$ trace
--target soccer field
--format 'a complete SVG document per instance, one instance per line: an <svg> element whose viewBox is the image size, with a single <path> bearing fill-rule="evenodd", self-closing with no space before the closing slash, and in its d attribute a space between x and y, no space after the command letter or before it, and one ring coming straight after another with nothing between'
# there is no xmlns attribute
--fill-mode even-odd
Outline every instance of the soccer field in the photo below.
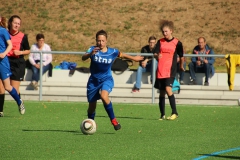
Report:
<svg viewBox="0 0 240 160"><path fill-rule="evenodd" d="M104 109L102 103L98 103L96 115L97 130L94 135L86 135L82 134L79 127L82 120L86 118L87 103L67 102L39 102L25 101L25 105L26 111L25 115L20 115L17 106L14 101L5 101L4 117L0 117L0 147L1 151L0 160L11 159L15 160L36 159L59 159L104 160L113 159L126 160L130 159L137 160L166 160L175 159L180 160L193 159L197 160L204 159L240 159L240 107L236 106L207 106L185 105L178 105L179 118L174 121L159 121L159 110L157 104L121 104L113 103L115 114L122 127L120 131L115 131ZM166 105L166 113L170 115L170 107Z"/></svg>

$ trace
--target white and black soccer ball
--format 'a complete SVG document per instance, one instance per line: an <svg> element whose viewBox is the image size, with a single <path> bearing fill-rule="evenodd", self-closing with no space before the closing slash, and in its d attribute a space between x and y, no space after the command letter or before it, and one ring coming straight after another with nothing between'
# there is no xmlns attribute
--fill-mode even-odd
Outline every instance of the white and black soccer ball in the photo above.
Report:
<svg viewBox="0 0 240 160"><path fill-rule="evenodd" d="M81 122L80 126L80 130L81 130L83 134L90 135L94 134L96 131L96 122L94 120L90 119L85 119Z"/></svg>

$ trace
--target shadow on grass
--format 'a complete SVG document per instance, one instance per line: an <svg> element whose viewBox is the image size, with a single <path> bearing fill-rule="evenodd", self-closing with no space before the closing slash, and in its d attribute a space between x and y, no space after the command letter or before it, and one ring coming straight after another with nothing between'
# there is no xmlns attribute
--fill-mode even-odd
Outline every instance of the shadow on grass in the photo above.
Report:
<svg viewBox="0 0 240 160"><path fill-rule="evenodd" d="M232 159L238 159L239 160L240 158L239 156L229 156L219 155L205 154L198 154L201 155L209 157L215 157L219 158Z"/></svg>
<svg viewBox="0 0 240 160"><path fill-rule="evenodd" d="M122 116L118 116L115 118L119 119L117 118L130 119L137 119L144 120L142 119L148 120L150 120L153 121L151 120L155 121L159 119L157 118L146 118L134 117ZM110 118L107 116L103 116L99 115L101 116L96 116L94 117L106 118Z"/></svg>
<svg viewBox="0 0 240 160"><path fill-rule="evenodd" d="M87 136L89 135L86 135L79 131L67 130L34 130L24 129L21 131L28 132L63 132L70 133L74 133L78 135L82 135ZM104 134L108 134L109 135L114 134L116 133L105 132L107 133L102 133Z"/></svg>
<svg viewBox="0 0 240 160"><path fill-rule="evenodd" d="M31 130L23 129L22 131L30 132L28 131L32 132L30 131L35 132L61 132L74 133L81 133L79 131L65 130Z"/></svg>
<svg viewBox="0 0 240 160"><path fill-rule="evenodd" d="M143 119L145 118L136 117L132 117L122 116L118 116L115 118L120 118L133 119ZM96 117L109 118L108 116L103 116L99 115L101 116L94 116Z"/></svg>

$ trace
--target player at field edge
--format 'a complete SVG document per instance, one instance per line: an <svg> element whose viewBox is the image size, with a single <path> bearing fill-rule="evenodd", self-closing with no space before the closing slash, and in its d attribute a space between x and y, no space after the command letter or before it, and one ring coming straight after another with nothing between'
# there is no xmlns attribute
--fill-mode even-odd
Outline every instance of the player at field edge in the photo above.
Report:
<svg viewBox="0 0 240 160"><path fill-rule="evenodd" d="M156 88L160 90L159 100L160 118L159 120L164 120L165 118L165 94L167 94L172 111L171 115L166 119L170 120L174 120L178 117L178 113L176 107L176 103L174 95L172 91L172 87L177 71L177 58L179 55L180 61L180 70L184 71L183 62L184 64L183 50L183 46L181 42L176 38L173 37L172 32L173 34L174 25L172 21L164 20L163 19L160 23L160 30L162 33L164 38L161 38L157 43L153 53L158 62L158 65L156 75L156 80L154 86Z"/></svg>
<svg viewBox="0 0 240 160"><path fill-rule="evenodd" d="M97 100L101 99L105 109L115 130L117 130L121 129L121 125L119 123L116 119L114 114L113 107L112 103L109 98L109 95L112 90L114 86L114 81L112 76L111 67L114 61L117 57L124 58L136 61L140 61L143 60L143 56L133 56L122 53L117 49L115 48L111 48L107 46L107 32L103 30L101 30L96 33L96 46L91 46L82 57L83 62L84 61L90 58L91 59L90 68L90 72L91 74L88 81L87 86L87 97L89 104L87 112L88 114L88 118L93 119L94 119L96 112Z"/></svg>
<svg viewBox="0 0 240 160"><path fill-rule="evenodd" d="M24 79L26 64L24 57L24 55L28 55L30 52L30 48L28 40L27 35L23 33L19 30L21 26L21 19L18 15L14 15L12 16L11 16L8 22L8 31L10 35L13 46L11 51L7 53L8 58L11 68L10 67L12 74L10 77L10 82L12 86L16 89L18 93L20 98L21 98L20 92L19 87L20 89L20 84ZM5 90L1 85L0 88L0 99L5 99ZM21 114L25 114L25 109L23 105L20 109ZM0 106L4 104L0 103Z"/></svg>
<svg viewBox="0 0 240 160"><path fill-rule="evenodd" d="M7 30L7 20L5 17L1 17L0 15L0 87L3 88L4 92L7 90L17 103L19 107L19 110L20 114L24 114L25 111L23 103L18 94L16 89L10 84L10 77L12 73L11 73L9 61L7 55L11 50L13 46L11 40L10 36ZM0 104L1 102L0 109L0 117L2 117L4 116L3 112L4 96L3 97L1 93L0 100Z"/></svg>

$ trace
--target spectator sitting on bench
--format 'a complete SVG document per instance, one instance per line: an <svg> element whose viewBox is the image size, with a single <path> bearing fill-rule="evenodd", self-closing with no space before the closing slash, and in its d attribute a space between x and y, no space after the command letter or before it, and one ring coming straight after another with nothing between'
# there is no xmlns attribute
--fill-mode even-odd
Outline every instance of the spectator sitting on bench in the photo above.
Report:
<svg viewBox="0 0 240 160"><path fill-rule="evenodd" d="M213 65L215 61L214 57L192 57L191 60L193 60L189 63L190 81L189 85L197 85L195 72L205 73L205 79L204 86L209 86L209 78L210 72L213 76L214 72L214 67ZM214 53L214 52L206 43L206 39L203 37L199 37L198 40L198 45L193 49L193 53L191 54L206 55L213 55Z"/></svg>
<svg viewBox="0 0 240 160"><path fill-rule="evenodd" d="M40 73L39 75L40 69L40 54L38 53L30 53L29 57L29 61L32 65L32 79L31 86L35 87L34 88L34 90L38 90L38 82L40 78ZM51 50L50 46L44 43L44 35L42 34L38 34L37 33L36 38L37 43L32 45L31 47L31 51L51 51ZM52 54L43 54L42 59L43 66L42 70L43 74L50 69L52 60Z"/></svg>
<svg viewBox="0 0 240 160"><path fill-rule="evenodd" d="M136 82L132 90L132 93L138 93L141 87L142 73L145 72L150 72L151 74L150 79L152 84L152 56L153 54L148 55L150 56L144 56L144 60L142 61L140 61L139 66L137 70L136 77ZM156 37L154 36L150 36L148 42L149 44L143 47L142 46L141 53L152 53L154 48L156 44ZM155 65L156 63L155 70L157 67L157 61L154 59L156 61Z"/></svg>

